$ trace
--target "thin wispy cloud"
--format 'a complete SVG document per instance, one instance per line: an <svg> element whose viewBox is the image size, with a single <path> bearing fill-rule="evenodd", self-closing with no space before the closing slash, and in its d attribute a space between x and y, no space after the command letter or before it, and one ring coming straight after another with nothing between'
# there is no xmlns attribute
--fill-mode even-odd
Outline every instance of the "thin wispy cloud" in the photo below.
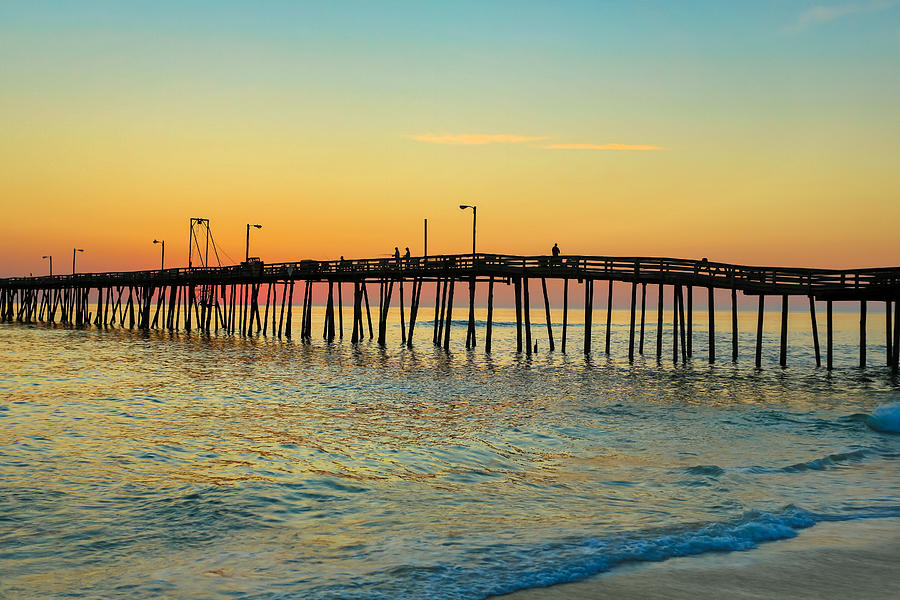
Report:
<svg viewBox="0 0 900 600"><path fill-rule="evenodd" d="M886 10L898 4L898 0L873 0L868 2L850 3L814 6L800 13L796 22L790 29L797 31L804 30L814 26L830 22L853 14L875 12Z"/></svg>
<svg viewBox="0 0 900 600"><path fill-rule="evenodd" d="M415 140L423 142L439 144L464 145L507 144L513 144L539 141L546 138L540 137L505 134L425 134L410 136Z"/></svg>
<svg viewBox="0 0 900 600"><path fill-rule="evenodd" d="M664 150L662 146L647 144L632 144L612 143L602 144L580 143L565 143L541 145L534 145L533 142L538 142L549 139L545 136L527 136L508 134L423 134L410 136L414 140L427 143L457 145L515 144L527 144L531 147L543 149L558 150L624 150L641 151Z"/></svg>
<svg viewBox="0 0 900 600"><path fill-rule="evenodd" d="M544 149L559 150L619 150L644 151L663 150L663 146L643 144L622 144L618 143L602 144L594 144L577 143L573 144L551 144L543 146Z"/></svg>

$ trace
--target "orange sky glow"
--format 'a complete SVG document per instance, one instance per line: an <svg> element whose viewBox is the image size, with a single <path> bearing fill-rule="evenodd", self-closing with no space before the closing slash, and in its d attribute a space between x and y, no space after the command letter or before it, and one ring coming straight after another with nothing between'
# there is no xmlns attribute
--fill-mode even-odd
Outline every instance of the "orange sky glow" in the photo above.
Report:
<svg viewBox="0 0 900 600"><path fill-rule="evenodd" d="M895 71L899 39L878 23L897 11L808 20L780 5L766 12L738 15L723 23L670 21L648 23L644 47L592 34L587 23L635 24L624 9L583 8L515 17L519 30L495 29L510 16L492 8L475 29L455 29L427 10L407 12L409 25L381 15L367 24L321 8L330 28L305 30L304 17L260 13L244 29L236 6L214 16L133 7L95 21L62 11L52 17L7 8L0 33L5 51L0 54L0 209L0 276L47 272L43 255L53 255L57 272L71 269L71 248L80 247L79 270L100 271L154 268L160 260L155 239L166 239L167 266L186 265L189 217L209 217L224 263L243 259L246 222L264 225L251 233L251 254L272 262L317 258L386 256L397 246L421 255L423 219L429 219L429 254L469 252L472 215L458 204L478 205L478 250L514 254L546 254L555 241L565 254L686 257L748 264L831 267L900 265L897 229L900 222L900 118L900 84ZM867 23L866 35L847 25L852 18Z"/></svg>

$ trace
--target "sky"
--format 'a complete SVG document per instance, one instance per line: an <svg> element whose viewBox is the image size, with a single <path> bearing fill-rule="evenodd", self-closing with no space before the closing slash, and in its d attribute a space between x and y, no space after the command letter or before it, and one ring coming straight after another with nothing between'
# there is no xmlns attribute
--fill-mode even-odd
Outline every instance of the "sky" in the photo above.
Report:
<svg viewBox="0 0 900 600"><path fill-rule="evenodd" d="M72 247L80 247L79 272L154 268L161 257L153 239L166 239L166 266L186 266L189 217L208 217L226 263L243 259L246 223L263 224L251 233L251 253L268 262L390 255L395 245L422 254L423 219L429 219L429 254L469 252L472 214L458 205L478 205L478 251L544 255L556 241L564 254L679 257L776 266L858 267L900 265L900 1L615 2L9 2L0 0L0 276L47 272L46 255L54 255L56 272L69 270Z"/></svg>

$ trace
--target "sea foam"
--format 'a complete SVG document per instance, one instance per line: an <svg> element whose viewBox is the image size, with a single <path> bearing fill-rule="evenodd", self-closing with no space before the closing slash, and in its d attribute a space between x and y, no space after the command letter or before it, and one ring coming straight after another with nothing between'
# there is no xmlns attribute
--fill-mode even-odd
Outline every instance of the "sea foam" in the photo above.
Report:
<svg viewBox="0 0 900 600"><path fill-rule="evenodd" d="M458 581L447 576L451 571L430 574L435 578L430 584L450 598L477 597L481 598L508 593L522 588L539 587L579 580L611 569L624 563L637 562L656 562L675 557L707 553L749 550L765 542L796 537L798 530L810 527L820 520L819 516L794 506L789 506L778 512L748 511L737 519L666 531L629 532L602 538L593 538L573 543L512 550L482 566L475 585L470 580L468 590L457 590Z"/></svg>

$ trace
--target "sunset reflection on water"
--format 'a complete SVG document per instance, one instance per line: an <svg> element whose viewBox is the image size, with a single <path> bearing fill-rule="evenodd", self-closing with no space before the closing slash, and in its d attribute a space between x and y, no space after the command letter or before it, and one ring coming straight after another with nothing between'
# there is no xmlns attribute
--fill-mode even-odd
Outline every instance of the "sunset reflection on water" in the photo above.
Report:
<svg viewBox="0 0 900 600"><path fill-rule="evenodd" d="M706 332L697 329L693 362L681 367L648 355L627 365L627 329L616 326L611 356L551 353L516 358L509 311L499 310L493 356L459 350L447 355L431 346L427 321L416 347L312 343L186 334L11 325L0 328L2 363L0 422L0 541L0 592L27 599L51 595L155 597L419 597L442 589L436 597L477 597L530 584L554 573L593 572L615 564L621 536L658 540L711 523L731 523L762 511L790 521L791 504L811 514L843 515L890 508L898 490L897 437L873 432L859 416L898 395L886 368L852 369L856 322L848 315L837 315L840 368L831 374L813 367L804 322L792 327L789 369L777 369L776 318L765 340L767 368L757 372L749 361L753 327L742 321L742 360L708 365L702 350ZM873 324L871 356L879 356L877 321ZM583 332L577 323L570 328L570 345ZM454 327L455 339L462 340L465 324Z"/></svg>

